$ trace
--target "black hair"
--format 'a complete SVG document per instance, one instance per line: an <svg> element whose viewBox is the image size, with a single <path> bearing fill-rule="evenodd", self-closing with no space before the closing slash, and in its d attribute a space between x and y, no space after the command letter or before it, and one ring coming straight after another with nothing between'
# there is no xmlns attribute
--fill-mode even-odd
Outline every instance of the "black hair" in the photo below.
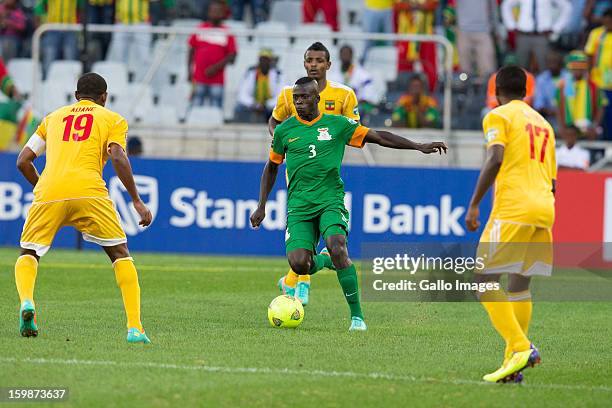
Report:
<svg viewBox="0 0 612 408"><path fill-rule="evenodd" d="M87 97L98 98L107 91L107 84L104 78L100 75L96 73L90 72L84 74L78 79L76 92L82 97Z"/></svg>
<svg viewBox="0 0 612 408"><path fill-rule="evenodd" d="M312 82L316 82L316 80L312 78L308 77L300 77L295 83L296 86L301 85L306 85Z"/></svg>
<svg viewBox="0 0 612 408"><path fill-rule="evenodd" d="M327 61L330 61L330 53L326 46L319 42L315 42L307 48L306 53L305 51L304 58L305 58L307 52L310 51L321 51L325 52L325 54Z"/></svg>
<svg viewBox="0 0 612 408"><path fill-rule="evenodd" d="M497 73L495 83L498 94L511 98L513 97L522 99L526 94L526 83L527 79L525 71L520 67L516 65L503 66Z"/></svg>
<svg viewBox="0 0 612 408"><path fill-rule="evenodd" d="M566 126L566 129L569 130L574 131L579 135L581 135L582 132L581 131L578 127L573 124Z"/></svg>
<svg viewBox="0 0 612 408"><path fill-rule="evenodd" d="M602 17L612 17L612 7L611 7L606 10L605 11L602 15Z"/></svg>

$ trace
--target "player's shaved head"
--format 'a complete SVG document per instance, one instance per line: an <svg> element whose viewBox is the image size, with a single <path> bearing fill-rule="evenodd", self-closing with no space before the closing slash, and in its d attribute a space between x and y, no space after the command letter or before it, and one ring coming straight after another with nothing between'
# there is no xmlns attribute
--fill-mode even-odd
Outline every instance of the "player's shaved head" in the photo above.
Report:
<svg viewBox="0 0 612 408"><path fill-rule="evenodd" d="M96 73L91 72L83 74L78 80L76 93L75 91L75 96L77 100L86 99L90 99L99 104L104 106L106 101L107 89L107 84L104 78L100 75Z"/></svg>
<svg viewBox="0 0 612 408"><path fill-rule="evenodd" d="M293 102L299 117L306 120L311 120L319 114L318 105L320 99L317 81L310 77L303 77L297 80L293 88Z"/></svg>
<svg viewBox="0 0 612 408"><path fill-rule="evenodd" d="M526 94L526 87L527 77L525 71L520 67L515 65L503 66L497 73L496 78L496 96L511 99L523 99Z"/></svg>

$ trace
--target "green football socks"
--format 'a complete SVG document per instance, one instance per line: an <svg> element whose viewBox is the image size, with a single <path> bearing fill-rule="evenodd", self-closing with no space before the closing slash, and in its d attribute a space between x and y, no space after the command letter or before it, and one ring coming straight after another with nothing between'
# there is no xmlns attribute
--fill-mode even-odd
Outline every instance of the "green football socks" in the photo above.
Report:
<svg viewBox="0 0 612 408"><path fill-rule="evenodd" d="M330 257L327 255L318 254L313 256L313 261L312 266L309 272L310 275L312 275L324 268L332 269L333 268L333 264Z"/></svg>
<svg viewBox="0 0 612 408"><path fill-rule="evenodd" d="M363 316L360 303L358 285L358 280L355 266L352 263L349 267L337 270L337 276L345 297L350 309L351 317L358 317L363 319Z"/></svg>

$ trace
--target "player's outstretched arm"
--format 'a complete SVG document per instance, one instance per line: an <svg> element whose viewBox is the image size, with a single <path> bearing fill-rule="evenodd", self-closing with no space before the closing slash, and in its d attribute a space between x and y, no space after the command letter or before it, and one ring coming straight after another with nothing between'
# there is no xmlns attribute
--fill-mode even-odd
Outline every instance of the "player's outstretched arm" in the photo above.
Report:
<svg viewBox="0 0 612 408"><path fill-rule="evenodd" d="M265 206L269 195L275 183L277 176L279 165L269 160L268 160L263 171L260 186L260 193L258 207L252 214L250 218L251 224L254 228L258 228L264 219L265 217Z"/></svg>
<svg viewBox="0 0 612 408"><path fill-rule="evenodd" d="M503 161L504 151L504 146L497 144L490 146L487 150L487 156L480 173L465 219L466 225L469 231L474 231L478 229L480 225L479 219L479 204L486 193L493 184L495 180Z"/></svg>
<svg viewBox="0 0 612 408"><path fill-rule="evenodd" d="M39 174L36 168L33 163L37 156L34 151L27 146L25 146L20 153L17 160L17 167L27 180L34 186L36 185L39 179Z"/></svg>
<svg viewBox="0 0 612 408"><path fill-rule="evenodd" d="M398 149L416 150L426 154L434 153L438 152L439 154L446 153L448 146L443 142L421 143L414 142L408 139L387 131L377 131L370 128L364 139L365 143L370 143L377 144L384 147Z"/></svg>
<svg viewBox="0 0 612 408"><path fill-rule="evenodd" d="M128 192L133 202L133 204L141 219L139 224L146 227L152 223L152 214L142 201L138 193L133 176L132 169L126 153L122 147L115 143L110 143L109 150L111 161L117 175Z"/></svg>

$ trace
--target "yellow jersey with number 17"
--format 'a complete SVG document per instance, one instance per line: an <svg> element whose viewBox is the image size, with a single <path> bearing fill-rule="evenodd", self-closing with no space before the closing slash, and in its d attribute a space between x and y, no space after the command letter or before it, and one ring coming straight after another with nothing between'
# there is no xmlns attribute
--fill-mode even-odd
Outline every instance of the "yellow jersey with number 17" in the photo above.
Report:
<svg viewBox="0 0 612 408"><path fill-rule="evenodd" d="M496 144L504 146L503 161L495 182L494 201L490 219L505 221L545 228L551 228L554 222L554 196L552 192L552 182L557 176L557 167L555 153L555 136L552 126L536 111L523 101L514 100L489 112L483 120L483 128L488 147Z"/></svg>
<svg viewBox="0 0 612 408"><path fill-rule="evenodd" d="M46 151L46 165L39 180L34 189L34 202L41 203L73 199L108 197L108 191L102 176L103 169L108 159L108 148L113 142L125 149L128 129L128 124L122 116L88 100L82 100L74 104L63 107L46 116L27 145L38 155Z"/></svg>
<svg viewBox="0 0 612 408"><path fill-rule="evenodd" d="M327 80L325 88L320 92L319 111L322 113L339 115L347 117L356 121L360 121L357 98L355 92L349 87L336 82ZM277 102L272 115L277 121L281 122L297 114L292 97L292 86L288 86L283 88L277 99Z"/></svg>

